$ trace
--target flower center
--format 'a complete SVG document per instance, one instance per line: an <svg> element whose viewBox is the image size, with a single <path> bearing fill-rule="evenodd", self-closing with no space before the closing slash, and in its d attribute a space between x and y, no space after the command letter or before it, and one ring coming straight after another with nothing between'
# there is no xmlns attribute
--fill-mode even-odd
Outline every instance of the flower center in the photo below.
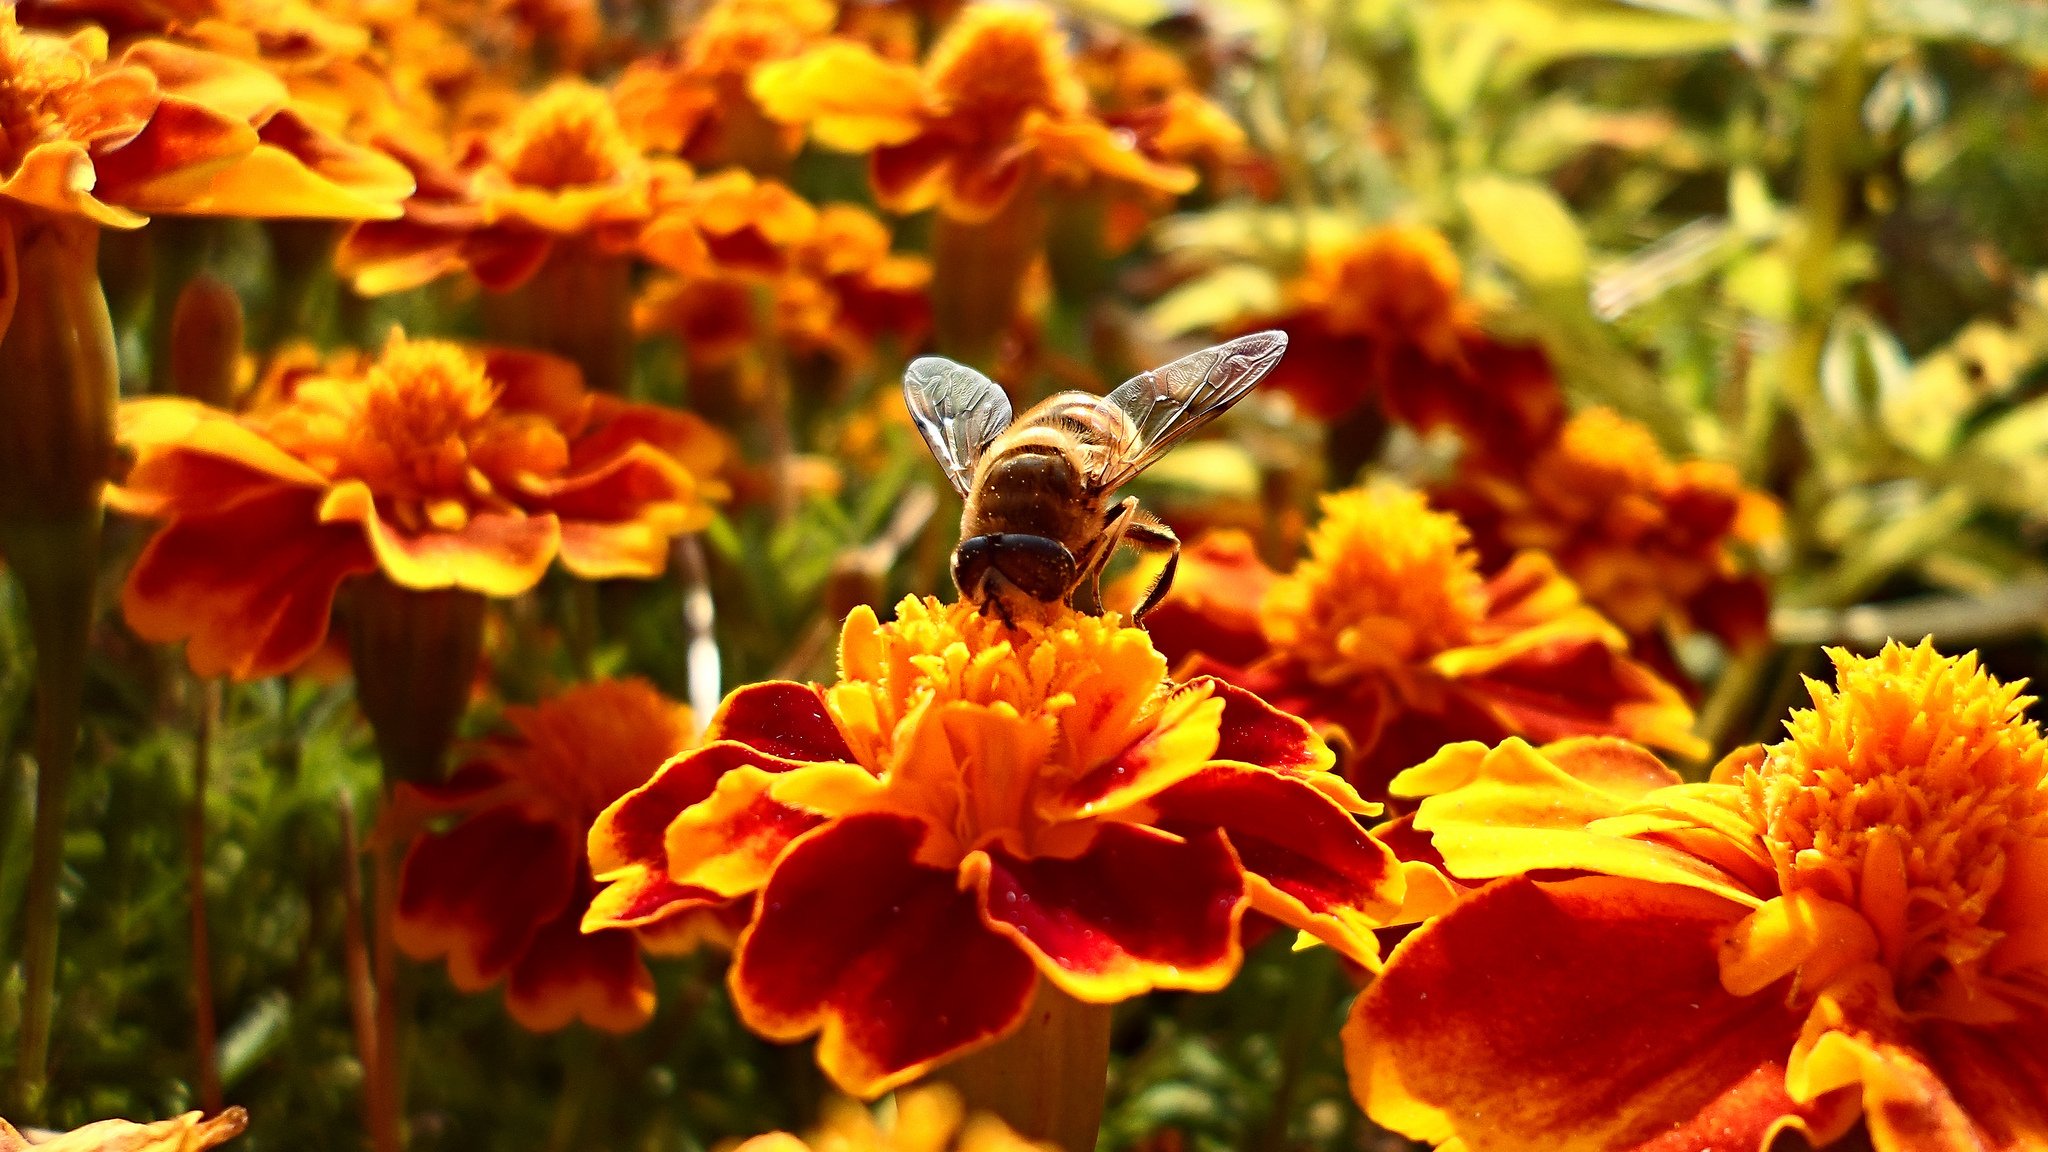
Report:
<svg viewBox="0 0 2048 1152"><path fill-rule="evenodd" d="M858 762L885 775L939 827L950 830L961 853L998 836L1029 843L1043 825L1035 800L1058 791L1111 760L1157 723L1167 667L1145 634L1116 620L1055 608L1050 620L1007 626L965 601L949 605L913 598L902 601L896 621L877 627L866 613L850 617L841 644L841 678L828 692L829 704Z"/></svg>
<svg viewBox="0 0 2048 1152"><path fill-rule="evenodd" d="M576 81L561 81L542 91L514 120L500 154L506 173L518 184L554 191L611 183L640 162L640 155L623 130L609 95L601 89Z"/></svg>
<svg viewBox="0 0 2048 1152"><path fill-rule="evenodd" d="M1654 493L1662 486L1669 469L1668 461L1648 428L1609 409L1596 407L1581 411L1566 424L1538 472L1545 476L1545 485L1578 499L1611 500L1626 493Z"/></svg>
<svg viewBox="0 0 2048 1152"><path fill-rule="evenodd" d="M59 38L22 32L11 4L0 15L0 173L13 174L29 151L37 145L65 138L91 139L94 126L90 104L85 98L93 62Z"/></svg>
<svg viewBox="0 0 2048 1152"><path fill-rule="evenodd" d="M367 434L401 461L436 457L462 441L488 416L497 393L480 362L456 345L437 341L408 341L398 337L388 346L380 360L365 373L363 407Z"/></svg>
<svg viewBox="0 0 2048 1152"><path fill-rule="evenodd" d="M1304 304L1325 311L1332 329L1341 334L1369 337L1392 344L1415 344L1445 356L1454 355L1460 312L1461 271L1455 254L1440 232L1421 227L1396 225L1377 229L1344 248L1312 255L1300 291Z"/></svg>
<svg viewBox="0 0 2048 1152"><path fill-rule="evenodd" d="M945 112L982 123L990 135L1009 134L1026 111L1040 110L1058 116L1074 115L1086 107L1086 94L1065 50L1065 44L1050 14L1040 10L976 4L965 9L933 50L926 71L928 89Z"/></svg>
<svg viewBox="0 0 2048 1152"><path fill-rule="evenodd" d="M1334 684L1412 664L1466 642L1485 613L1485 590L1468 532L1455 516L1430 509L1421 494L1389 485L1375 485L1323 497L1323 519L1309 537L1309 557L1270 590L1262 607L1266 636L1275 649L1291 657L1320 682Z"/></svg>
<svg viewBox="0 0 2048 1152"><path fill-rule="evenodd" d="M506 709L506 718L521 738L505 759L521 779L551 805L552 814L581 831L618 797L646 782L663 763L690 744L688 710L663 698L650 684L639 680L597 681L569 689L536 707Z"/></svg>
<svg viewBox="0 0 2048 1152"><path fill-rule="evenodd" d="M1794 712L1784 739L1742 780L1748 804L1786 890L1805 889L1864 910L1876 929L1904 1001L1931 991L1927 978L1972 968L2004 934L1984 922L2005 879L2012 850L2021 841L2048 835L2048 754L2035 723L2024 719L2023 682L2003 686L1980 668L1974 655L1947 659L1925 642L1915 649L1892 643L1877 657L1860 658L1832 649L1838 686L1808 681L1815 707Z"/></svg>

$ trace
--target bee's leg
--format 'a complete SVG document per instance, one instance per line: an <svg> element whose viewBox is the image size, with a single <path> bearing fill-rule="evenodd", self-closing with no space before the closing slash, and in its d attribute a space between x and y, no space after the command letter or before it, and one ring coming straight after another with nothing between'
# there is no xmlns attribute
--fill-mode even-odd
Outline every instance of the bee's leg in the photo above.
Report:
<svg viewBox="0 0 2048 1152"><path fill-rule="evenodd" d="M1103 529L1078 567L1073 588L1069 594L1070 601L1085 582L1092 592L1092 605L1083 605L1083 610L1099 614L1104 611L1100 584L1102 573L1134 523L1145 517L1135 497L1126 497L1109 510Z"/></svg>
<svg viewBox="0 0 2048 1152"><path fill-rule="evenodd" d="M1147 515L1131 524L1127 531L1127 539L1135 546L1168 549L1168 557L1158 576L1152 582L1141 602L1132 615L1132 622L1137 625L1167 595L1176 572L1182 545L1176 534L1164 524Z"/></svg>

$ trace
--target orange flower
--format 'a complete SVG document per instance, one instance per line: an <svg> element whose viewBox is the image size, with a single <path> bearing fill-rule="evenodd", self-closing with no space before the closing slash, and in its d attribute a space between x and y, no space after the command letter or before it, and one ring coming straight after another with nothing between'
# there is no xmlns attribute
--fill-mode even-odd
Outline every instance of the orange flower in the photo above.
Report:
<svg viewBox="0 0 2048 1152"><path fill-rule="evenodd" d="M1627 654L1625 637L1580 599L1577 589L1540 553L1525 551L1492 578L1483 577L1465 529L1454 516L1430 509L1419 494L1391 486L1370 486L1323 497L1323 521L1309 534L1309 556L1286 576L1265 568L1242 533L1217 531L1184 551L1173 590L1147 622L1156 641L1183 671L1220 676L1317 725L1344 749L1343 773L1370 798L1382 796L1392 775L1458 740L1496 741L1515 734L1547 741L1573 735L1622 735L1691 756L1705 751L1691 734L1692 713L1676 690Z"/></svg>
<svg viewBox="0 0 2048 1152"><path fill-rule="evenodd" d="M1077 61L1080 73L1103 120L1128 134L1142 153L1163 164L1193 167L1212 177L1242 164L1250 156L1246 134L1226 111L1201 93L1181 58L1160 45L1133 35L1108 35L1093 42ZM1155 190L1134 186L1118 189L1106 205L1106 246L1110 252L1122 252L1134 244L1152 219L1171 206L1171 197Z"/></svg>
<svg viewBox="0 0 2048 1152"><path fill-rule="evenodd" d="M1150 158L1089 110L1087 95L1051 15L1042 9L988 5L965 7L932 49L921 69L887 59L851 40L830 40L790 60L769 63L756 71L751 90L771 118L810 126L814 138L827 148L871 154L870 176L878 201L891 212L911 212L937 205L947 217L974 223L993 219L1028 180L1044 175L1072 185L1102 178L1177 194L1193 188L1194 172Z"/></svg>
<svg viewBox="0 0 2048 1152"><path fill-rule="evenodd" d="M287 109L284 86L262 69L212 54L153 40L137 42L109 61L106 32L91 27L66 37L20 29L11 5L0 13L0 228L11 236L29 225L35 212L117 228L138 228L153 214L361 218L396 215L396 202L410 190L410 180L391 162L321 134ZM18 287L10 276L0 299L0 330Z"/></svg>
<svg viewBox="0 0 2048 1152"><path fill-rule="evenodd" d="M739 1015L756 1032L785 1041L819 1033L819 1063L844 1090L869 1098L1019 1027L1041 976L1076 1000L1105 1005L1157 988L1213 990L1229 982L1241 961L1240 919L1251 910L1319 936L1364 964L1376 960L1370 929L1399 904L1404 880L1391 855L1351 817L1370 808L1327 770L1331 754L1305 725L1240 690L1207 678L1174 688L1144 632L1069 611L1011 630L968 605L907 598L887 626L864 606L848 615L840 644L841 679L827 689L786 682L751 685L728 697L703 748L680 757L601 816L590 838L594 869L614 885L598 896L585 928L629 926L652 886L692 886L735 897L758 892L753 920L739 940L730 981Z"/></svg>
<svg viewBox="0 0 2048 1152"><path fill-rule="evenodd" d="M1286 287L1286 304L1278 315L1246 318L1244 331L1278 327L1290 335L1290 352L1268 383L1289 393L1314 417L1335 421L1367 402L1377 402L1391 419L1425 431L1448 427L1460 433L1481 453L1512 457L1546 438L1563 417L1562 397L1547 357L1538 347L1497 341L1483 330L1473 305L1461 295L1461 268L1447 241L1434 229L1388 224L1340 245L1312 248L1300 275Z"/></svg>
<svg viewBox="0 0 2048 1152"><path fill-rule="evenodd" d="M1053 1152L1050 1146L1025 1140L995 1117L983 1114L968 1115L958 1092L949 1086L933 1084L897 1094L889 1121L882 1124L866 1107L841 1097L830 1100L821 1108L820 1127L805 1140L780 1132L753 1138L740 1145L736 1152L809 1152L814 1149L836 1152Z"/></svg>
<svg viewBox="0 0 2048 1152"><path fill-rule="evenodd" d="M664 569L668 539L707 524L724 447L717 434L692 416L588 394L568 362L537 353L483 350L395 336L375 362L343 357L327 373L295 380L287 399L240 417L183 399L149 398L123 404L118 434L135 452L134 468L108 501L122 511L167 521L140 555L123 592L123 610L132 628L151 641L188 640L187 658L196 673L251 679L289 670L320 646L338 587L349 575L380 570L396 584L415 589L460 588L492 596L514 596L534 586L554 557L582 578L649 577Z"/></svg>
<svg viewBox="0 0 2048 1152"><path fill-rule="evenodd" d="M901 350L914 348L930 325L929 264L921 257L891 252L888 228L866 210L843 203L820 208L808 235L792 246L781 273L768 278L715 268L706 274L652 279L635 305L634 324L641 333L666 332L680 339L694 369L726 367L762 340L755 295L764 288L772 298L777 340L794 353L828 358L843 371L870 363L880 342L893 339Z"/></svg>
<svg viewBox="0 0 2048 1152"><path fill-rule="evenodd" d="M622 1033L647 1023L655 1004L654 984L638 954L640 943L668 953L685 951L706 940L729 943L740 916L723 901L623 930L583 934L579 927L596 886L581 847L597 814L691 744L692 715L641 680L623 680L580 685L533 707L507 708L504 718L515 734L486 743L443 785L400 785L393 808L408 827L435 814L459 813L459 819L443 832L423 831L412 838L400 875L393 939L410 957L425 961L445 958L455 987L472 993L506 980L506 1004L513 1018L529 1030L550 1031L578 1019L596 1028Z"/></svg>
<svg viewBox="0 0 2048 1152"><path fill-rule="evenodd" d="M802 128L768 121L747 88L750 76L763 64L793 57L828 34L838 15L833 0L718 0L698 18L672 56L636 60L618 81L617 102L626 129L651 148L676 154L707 168L737 163L758 171L782 167L801 145Z"/></svg>
<svg viewBox="0 0 2048 1152"><path fill-rule="evenodd" d="M506 291L530 279L559 243L576 243L610 255L628 253L652 212L655 181L664 177L661 164L647 157L623 130L608 92L581 81L561 79L518 107L509 122L476 132L451 166L422 153L398 151L420 185L401 219L367 222L350 231L337 253L337 265L361 292L376 295L414 287L465 269L491 291Z"/></svg>
<svg viewBox="0 0 2048 1152"><path fill-rule="evenodd" d="M31 1144L8 1122L0 1118L0 1152L144 1152L199 1152L223 1144L241 1134L247 1126L247 1114L241 1107L231 1107L208 1119L195 1110L170 1120L140 1124L125 1120L104 1120Z"/></svg>
<svg viewBox="0 0 2048 1152"><path fill-rule="evenodd" d="M1594 408L1576 414L1549 443L1518 460L1470 461L1438 497L1468 520L1489 569L1517 550L1534 548L1549 552L1580 586L1589 600L1633 637L1648 658L1673 669L1665 635L1708 631L1734 647L1754 644L1768 635L1768 591L1744 555L1777 533L1780 512L1774 500L1742 485L1733 467L1714 461L1670 462L1646 428L1607 409Z"/></svg>
<svg viewBox="0 0 2048 1152"><path fill-rule="evenodd" d="M1868 659L1833 650L1837 687L1809 681L1814 708L1793 712L1785 741L1732 754L1705 784L1683 784L1638 749L1457 745L1395 781L1396 791L1427 795L1415 819L1457 878L1493 881L1406 940L1355 1007L1344 1037L1355 1094L1375 1120L1415 1137L1484 1149L1653 1148L1670 1152L1762 1152L1780 1130L1801 1131L1822 1147L1862 1119L1878 1152L2014 1151L2048 1146L2048 790L2048 756L2018 685L2002 685L1966 658L1893 643Z"/></svg>

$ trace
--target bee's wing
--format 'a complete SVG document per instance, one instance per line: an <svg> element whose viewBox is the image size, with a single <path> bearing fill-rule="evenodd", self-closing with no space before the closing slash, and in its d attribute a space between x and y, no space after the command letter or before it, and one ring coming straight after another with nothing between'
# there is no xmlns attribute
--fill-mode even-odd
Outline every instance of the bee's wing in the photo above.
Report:
<svg viewBox="0 0 2048 1152"><path fill-rule="evenodd" d="M963 497L967 495L975 467L984 450L1012 422L1012 409L1007 396L997 384L973 369L941 357L923 357L911 363L904 377L904 396L913 421L954 487Z"/></svg>
<svg viewBox="0 0 2048 1152"><path fill-rule="evenodd" d="M1287 346L1287 334L1276 330L1256 333L1210 347L1130 379L1104 398L1105 403L1120 411L1130 423L1105 457L1100 483L1106 491L1121 486L1159 458L1179 440L1234 405L1279 361Z"/></svg>

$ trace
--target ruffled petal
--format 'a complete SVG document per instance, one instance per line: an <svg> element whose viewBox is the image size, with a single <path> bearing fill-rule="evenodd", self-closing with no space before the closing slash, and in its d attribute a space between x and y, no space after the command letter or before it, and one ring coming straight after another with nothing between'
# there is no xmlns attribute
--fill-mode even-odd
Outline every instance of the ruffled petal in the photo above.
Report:
<svg viewBox="0 0 2048 1152"><path fill-rule="evenodd" d="M1017 943L1037 964L1040 972L1069 995L1089 1003L1114 1003L1156 988L1214 991L1229 983L1243 960L1238 927L1248 901L1237 859L1220 833L1212 828L1183 838L1136 826L1111 824L1101 828L1086 851L1073 859L1019 859L999 848L970 854L962 868L962 882L976 886L987 925Z"/></svg>
<svg viewBox="0 0 2048 1152"><path fill-rule="evenodd" d="M1030 957L982 922L977 893L960 890L956 870L925 867L914 860L925 830L915 819L873 812L846 818L813 832L790 848L761 895L756 920L740 940L730 978L736 1009L750 1028L775 1040L794 1040L819 1032L818 1061L835 1083L853 1095L869 1098L921 1076L938 1062L1001 1038L1022 1020L1039 977Z"/></svg>
<svg viewBox="0 0 2048 1152"><path fill-rule="evenodd" d="M323 524L359 523L381 569L393 582L412 589L462 588L498 598L522 594L537 584L559 548L560 523L553 515L525 515L487 512L474 515L461 530L453 532L430 531L414 535L402 531L382 517L370 489L360 481L345 481L331 490L320 505L319 518Z"/></svg>
<svg viewBox="0 0 2048 1152"><path fill-rule="evenodd" d="M1489 886L1409 937L1356 1004L1343 1036L1354 1094L1373 1118L1410 1136L1440 1142L1454 1137L1475 1152L1516 1149L1547 1152L1604 1152L1625 1148L1749 1152L1802 1113L1784 1091L1784 1068L1801 1024L1781 992L1738 998L1721 988L1714 939L1739 911L1720 899L1684 888L1595 877L1546 885L1515 877Z"/></svg>
<svg viewBox="0 0 2048 1152"><path fill-rule="evenodd" d="M747 685L730 694L711 721L707 738L739 741L768 754L784 759L813 762L851 762L855 758L826 706L822 692L814 686L788 681L772 681Z"/></svg>
<svg viewBox="0 0 2048 1152"><path fill-rule="evenodd" d="M921 79L915 66L886 60L865 46L850 40L830 40L796 57L764 64L754 71L749 89L766 116L787 123L807 124L814 138L823 146L838 151L858 153L906 141L921 131Z"/></svg>
<svg viewBox="0 0 2048 1152"><path fill-rule="evenodd" d="M1259 560L1253 538L1238 530L1220 530L1205 533L1182 549L1173 584L1165 598L1145 619L1145 626L1156 647L1176 669L1197 652L1228 666L1249 667L1270 652L1258 608L1278 575ZM1141 589L1131 591L1127 598L1134 602Z"/></svg>
<svg viewBox="0 0 2048 1152"><path fill-rule="evenodd" d="M506 1006L513 1019L529 1031L544 1032L557 1030L576 1020L603 1031L623 1034L643 1026L652 1016L656 1001L654 981L640 957L633 933L622 931L604 931L586 934L580 930L581 910L572 904L537 931L511 971L506 990Z"/></svg>
<svg viewBox="0 0 2048 1152"><path fill-rule="evenodd" d="M2048 1046L2042 1042L2048 1035L2048 1014L2037 1011L2023 1022L1997 1027L1966 1027L1937 1021L1923 1028L1923 1043L1931 1063L1971 1119L1991 1152L2019 1152L2048 1148Z"/></svg>
<svg viewBox="0 0 2048 1152"><path fill-rule="evenodd" d="M563 913L574 894L580 869L571 835L558 822L530 820L513 807L501 806L476 814L443 834L422 836L414 841L402 866L393 936L400 949L417 960L447 959L451 981L461 991L478 991L509 973L540 929Z"/></svg>
<svg viewBox="0 0 2048 1152"><path fill-rule="evenodd" d="M1211 828L1223 831L1246 872L1254 910L1325 941L1356 962L1376 967L1379 953L1371 931L1387 922L1403 902L1405 884L1399 863L1389 849L1370 835L1344 808L1302 780L1258 769L1218 764L1152 800L1155 826L1189 837Z"/></svg>

